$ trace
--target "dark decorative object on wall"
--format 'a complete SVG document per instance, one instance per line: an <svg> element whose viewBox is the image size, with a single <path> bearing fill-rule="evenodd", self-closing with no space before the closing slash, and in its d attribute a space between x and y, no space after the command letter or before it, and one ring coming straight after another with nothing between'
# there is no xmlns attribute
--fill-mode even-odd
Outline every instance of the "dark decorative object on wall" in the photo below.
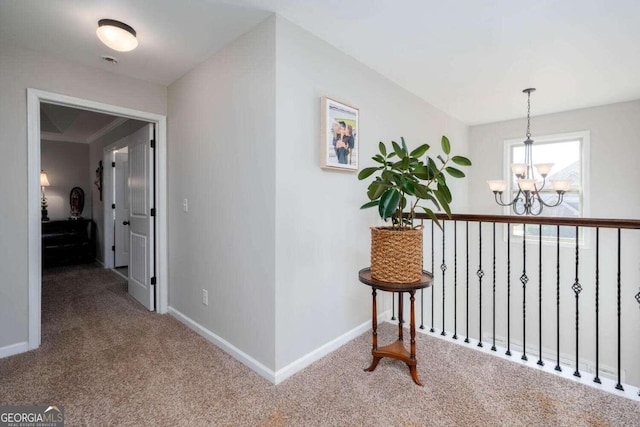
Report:
<svg viewBox="0 0 640 427"><path fill-rule="evenodd" d="M70 193L70 201L71 215L70 219L79 219L84 207L84 191L79 187L74 187Z"/></svg>
<svg viewBox="0 0 640 427"><path fill-rule="evenodd" d="M103 162L101 161L100 160L98 168L96 170L96 179L94 182L99 192L99 197L101 202L103 199L102 195L103 177Z"/></svg>

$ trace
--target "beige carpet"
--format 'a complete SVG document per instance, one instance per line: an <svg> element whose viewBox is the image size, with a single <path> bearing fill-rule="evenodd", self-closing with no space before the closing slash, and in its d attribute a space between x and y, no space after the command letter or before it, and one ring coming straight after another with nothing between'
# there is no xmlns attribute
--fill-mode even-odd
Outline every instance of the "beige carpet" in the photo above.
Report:
<svg viewBox="0 0 640 427"><path fill-rule="evenodd" d="M0 404L55 404L64 406L68 425L137 425L342 426L596 426L640 426L640 404L440 340L419 334L417 339L420 376L426 387L414 386L404 363L383 359L374 373L363 372L370 362L370 334L364 334L278 386L272 385L172 318L147 312L127 295L125 282L118 275L90 266L45 271L43 282L43 344L38 350L0 360ZM385 323L379 330L380 344L393 341L395 328Z"/></svg>

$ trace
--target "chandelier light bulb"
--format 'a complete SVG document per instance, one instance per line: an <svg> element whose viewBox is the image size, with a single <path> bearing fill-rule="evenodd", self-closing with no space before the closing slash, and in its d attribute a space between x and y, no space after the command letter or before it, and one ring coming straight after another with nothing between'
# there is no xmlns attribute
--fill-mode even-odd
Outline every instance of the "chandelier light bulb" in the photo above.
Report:
<svg viewBox="0 0 640 427"><path fill-rule="evenodd" d="M98 23L98 28L96 31L98 38L107 46L117 51L126 52L133 50L139 45L136 36L136 31L128 25L119 21L108 19L101 19Z"/></svg>

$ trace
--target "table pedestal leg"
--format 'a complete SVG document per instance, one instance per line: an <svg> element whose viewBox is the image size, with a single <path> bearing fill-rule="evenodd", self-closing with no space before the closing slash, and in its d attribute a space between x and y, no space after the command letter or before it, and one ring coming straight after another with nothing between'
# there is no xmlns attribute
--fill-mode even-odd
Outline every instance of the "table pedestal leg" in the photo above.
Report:
<svg viewBox="0 0 640 427"><path fill-rule="evenodd" d="M375 356L374 352L378 350L377 337L377 312L376 293L376 289L373 287L372 294L372 348L373 360L370 366L364 370L369 372L374 371L380 361L381 357Z"/></svg>
<svg viewBox="0 0 640 427"><path fill-rule="evenodd" d="M416 354L415 329L415 291L410 291L411 312L410 313L410 358L413 362L412 364L408 364L413 381L418 385L423 386L418 377L417 368Z"/></svg>

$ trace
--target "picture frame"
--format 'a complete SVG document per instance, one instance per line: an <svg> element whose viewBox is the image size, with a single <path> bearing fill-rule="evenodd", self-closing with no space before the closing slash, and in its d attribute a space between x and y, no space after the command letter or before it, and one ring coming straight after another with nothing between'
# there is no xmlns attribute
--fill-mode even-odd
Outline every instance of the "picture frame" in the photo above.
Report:
<svg viewBox="0 0 640 427"><path fill-rule="evenodd" d="M321 129L320 166L324 169L357 172L359 168L359 109L328 97L321 97Z"/></svg>

